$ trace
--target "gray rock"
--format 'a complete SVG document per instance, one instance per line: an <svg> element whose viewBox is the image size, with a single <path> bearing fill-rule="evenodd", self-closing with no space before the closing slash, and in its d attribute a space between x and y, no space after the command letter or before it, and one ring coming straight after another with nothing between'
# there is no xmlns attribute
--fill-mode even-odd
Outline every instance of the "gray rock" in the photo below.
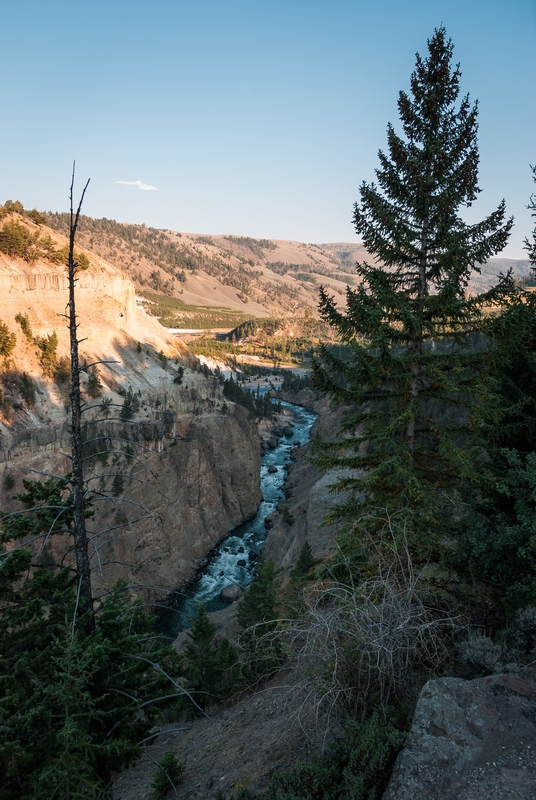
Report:
<svg viewBox="0 0 536 800"><path fill-rule="evenodd" d="M278 468L274 465L270 465L268 468L268 473L273 474L278 472Z"/></svg>
<svg viewBox="0 0 536 800"><path fill-rule="evenodd" d="M496 675L471 681L453 678L445 678L428 682L422 689L416 708L412 725L405 747L399 755L383 800L502 800L509 797L519 800L534 800L536 793L536 685L524 679L506 675Z"/></svg>
<svg viewBox="0 0 536 800"><path fill-rule="evenodd" d="M241 559L237 561L237 565L240 567L245 567L247 563L246 560L242 559Z"/></svg>
<svg viewBox="0 0 536 800"><path fill-rule="evenodd" d="M237 584L233 583L224 587L220 592L220 598L223 602L232 603L238 600L243 596L244 590Z"/></svg>

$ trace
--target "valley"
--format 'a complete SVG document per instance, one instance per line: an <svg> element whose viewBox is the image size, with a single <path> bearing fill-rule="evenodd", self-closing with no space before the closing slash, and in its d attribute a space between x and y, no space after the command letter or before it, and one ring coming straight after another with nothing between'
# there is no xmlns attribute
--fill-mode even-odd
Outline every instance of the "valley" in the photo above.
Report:
<svg viewBox="0 0 536 800"><path fill-rule="evenodd" d="M344 700L348 689L336 687L337 670L324 669L350 630L346 621L333 639L330 614L338 614L337 592L348 592L342 522L325 514L353 497L345 488L356 478L356 469L337 464L320 469L316 446L337 439L349 407L333 406L310 387L309 368L322 343L334 344L337 338L317 313L320 284L341 304L348 286L357 286L353 259L371 260L359 244L313 245L238 237L183 234L84 218L78 243L77 303L82 370L84 451L92 584L99 605L120 581L131 599L168 614L172 597L188 595L174 610L185 617L159 628L178 635L172 645L177 663L202 697L188 662L192 651L186 624L196 625L200 599L210 613L204 628L211 632L204 659L224 648L237 660L226 669L234 676L228 693L210 687L206 710L183 701L156 721L141 759L113 777L114 800L149 799L155 760L170 752L185 760L181 789L188 797L265 797L277 769L296 770L296 758L319 759L326 741L345 734ZM25 481L69 474L69 352L66 322L65 215L40 215L12 205L0 212L0 349L3 360L0 403L0 507L6 516L21 510ZM51 571L74 564L72 550L61 534L40 546L27 537L35 571ZM271 598L271 613L248 628L242 616L253 575L260 581L266 564L274 573L264 595ZM398 609L408 575L387 547L395 577L384 578L375 546L369 546L365 569L377 574ZM499 271L511 268L520 284L529 281L529 262L496 259L485 264L468 289L487 289ZM348 613L361 614L372 601L370 620L389 598L378 600L384 588L376 589ZM401 744L405 718L389 730L394 742L388 765ZM255 646L268 647L270 668L255 667ZM424 673L409 678L410 708ZM451 587L441 586L448 603L458 602ZM269 624L267 640L251 631ZM234 596L222 601L220 592L231 587ZM367 630L363 617L355 631ZM376 780L384 788L387 771Z"/></svg>

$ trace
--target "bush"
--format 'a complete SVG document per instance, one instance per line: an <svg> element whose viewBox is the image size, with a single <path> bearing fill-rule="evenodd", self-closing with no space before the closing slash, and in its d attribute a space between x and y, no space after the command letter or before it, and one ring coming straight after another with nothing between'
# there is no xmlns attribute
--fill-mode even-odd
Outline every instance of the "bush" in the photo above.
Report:
<svg viewBox="0 0 536 800"><path fill-rule="evenodd" d="M35 384L31 377L25 373L21 374L19 382L19 391L21 396L28 406L28 407L33 408L35 404Z"/></svg>
<svg viewBox="0 0 536 800"><path fill-rule="evenodd" d="M298 578L306 576L315 564L315 559L314 559L311 547L308 541L306 540L300 552L298 559L294 568L291 572L291 577Z"/></svg>
<svg viewBox="0 0 536 800"><path fill-rule="evenodd" d="M140 410L140 403L139 398L135 395L130 387L124 394L124 402L119 414L121 420L128 421Z"/></svg>
<svg viewBox="0 0 536 800"><path fill-rule="evenodd" d="M6 490L9 491L14 488L15 482L15 477L11 471L5 471L3 478L3 485Z"/></svg>
<svg viewBox="0 0 536 800"><path fill-rule="evenodd" d="M45 375L50 377L53 373L56 364L58 340L55 330L51 335L48 334L43 337L35 337L34 342L38 348L37 352L41 366Z"/></svg>
<svg viewBox="0 0 536 800"><path fill-rule="evenodd" d="M57 362L54 367L53 372L54 378L58 383L63 384L67 383L71 377L71 368L70 359L63 355Z"/></svg>
<svg viewBox="0 0 536 800"><path fill-rule="evenodd" d="M184 774L186 767L185 763L178 760L176 755L168 750L164 755L157 763L159 768L153 772L151 784L152 793L151 800L163 800L173 787L176 789Z"/></svg>
<svg viewBox="0 0 536 800"><path fill-rule="evenodd" d="M99 378L99 374L97 366L95 366L90 369L87 382L86 391L89 396L93 398L97 398L101 396L102 392L102 385Z"/></svg>
<svg viewBox="0 0 536 800"><path fill-rule="evenodd" d="M16 335L10 331L8 327L0 319L0 355L6 361L9 359L16 345Z"/></svg>
<svg viewBox="0 0 536 800"><path fill-rule="evenodd" d="M19 323L24 334L26 338L31 343L33 339L33 334L29 320L28 314L22 314L20 311L15 317L15 321Z"/></svg>
<svg viewBox="0 0 536 800"><path fill-rule="evenodd" d="M272 788L274 800L379 800L386 786L394 761L406 738L406 733L377 711L362 723L350 722L345 738L328 745L325 753L308 762L297 762L292 771L281 771L274 774Z"/></svg>

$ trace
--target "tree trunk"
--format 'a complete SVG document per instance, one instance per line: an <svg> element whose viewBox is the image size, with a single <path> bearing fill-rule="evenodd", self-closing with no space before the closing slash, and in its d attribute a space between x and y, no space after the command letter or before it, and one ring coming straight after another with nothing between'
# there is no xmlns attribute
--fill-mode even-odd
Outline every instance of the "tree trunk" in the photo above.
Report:
<svg viewBox="0 0 536 800"><path fill-rule="evenodd" d="M85 599L85 606L82 611L90 611L88 627L91 631L95 626L93 611L93 600L90 562L88 550L88 540L85 523L84 482L81 425L81 398L79 357L75 301L76 265L74 255L74 247L76 232L83 200L89 181L83 190L76 214L73 210L74 167L70 190L70 220L68 270L69 292L69 322L71 369L71 389L70 393L71 421L72 474L71 482L73 501L73 526L74 544L79 597Z"/></svg>

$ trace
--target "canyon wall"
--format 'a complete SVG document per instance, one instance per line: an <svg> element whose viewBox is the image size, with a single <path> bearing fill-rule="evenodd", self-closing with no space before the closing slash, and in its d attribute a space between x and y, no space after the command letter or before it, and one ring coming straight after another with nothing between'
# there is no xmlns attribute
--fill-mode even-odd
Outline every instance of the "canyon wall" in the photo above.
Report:
<svg viewBox="0 0 536 800"><path fill-rule="evenodd" d="M95 398L88 393L88 372L82 373L84 431L86 438L86 480L94 493L93 516L87 519L96 594L121 579L127 581L135 594L146 599L166 599L166 593L191 578L213 548L234 527L254 515L260 502L260 443L257 427L247 411L224 400L218 379L199 373L195 357L182 342L136 304L133 284L127 276L91 252L87 254L91 266L77 274L76 303L82 364L99 361L100 394ZM16 346L0 372L0 509L10 512L22 506L14 496L23 490L23 480L65 475L70 471L69 372L59 377L52 367L45 368L39 342L56 331L58 341L56 365L70 352L65 314L69 294L65 266L40 259L32 263L0 253L0 319L16 337ZM68 537L54 537L51 554L66 564L71 560ZM136 406L129 419L121 412L127 395ZM25 315L31 329L27 336L15 316ZM47 231L59 248L65 244L65 237ZM22 217L18 222L34 230L38 228Z"/></svg>

